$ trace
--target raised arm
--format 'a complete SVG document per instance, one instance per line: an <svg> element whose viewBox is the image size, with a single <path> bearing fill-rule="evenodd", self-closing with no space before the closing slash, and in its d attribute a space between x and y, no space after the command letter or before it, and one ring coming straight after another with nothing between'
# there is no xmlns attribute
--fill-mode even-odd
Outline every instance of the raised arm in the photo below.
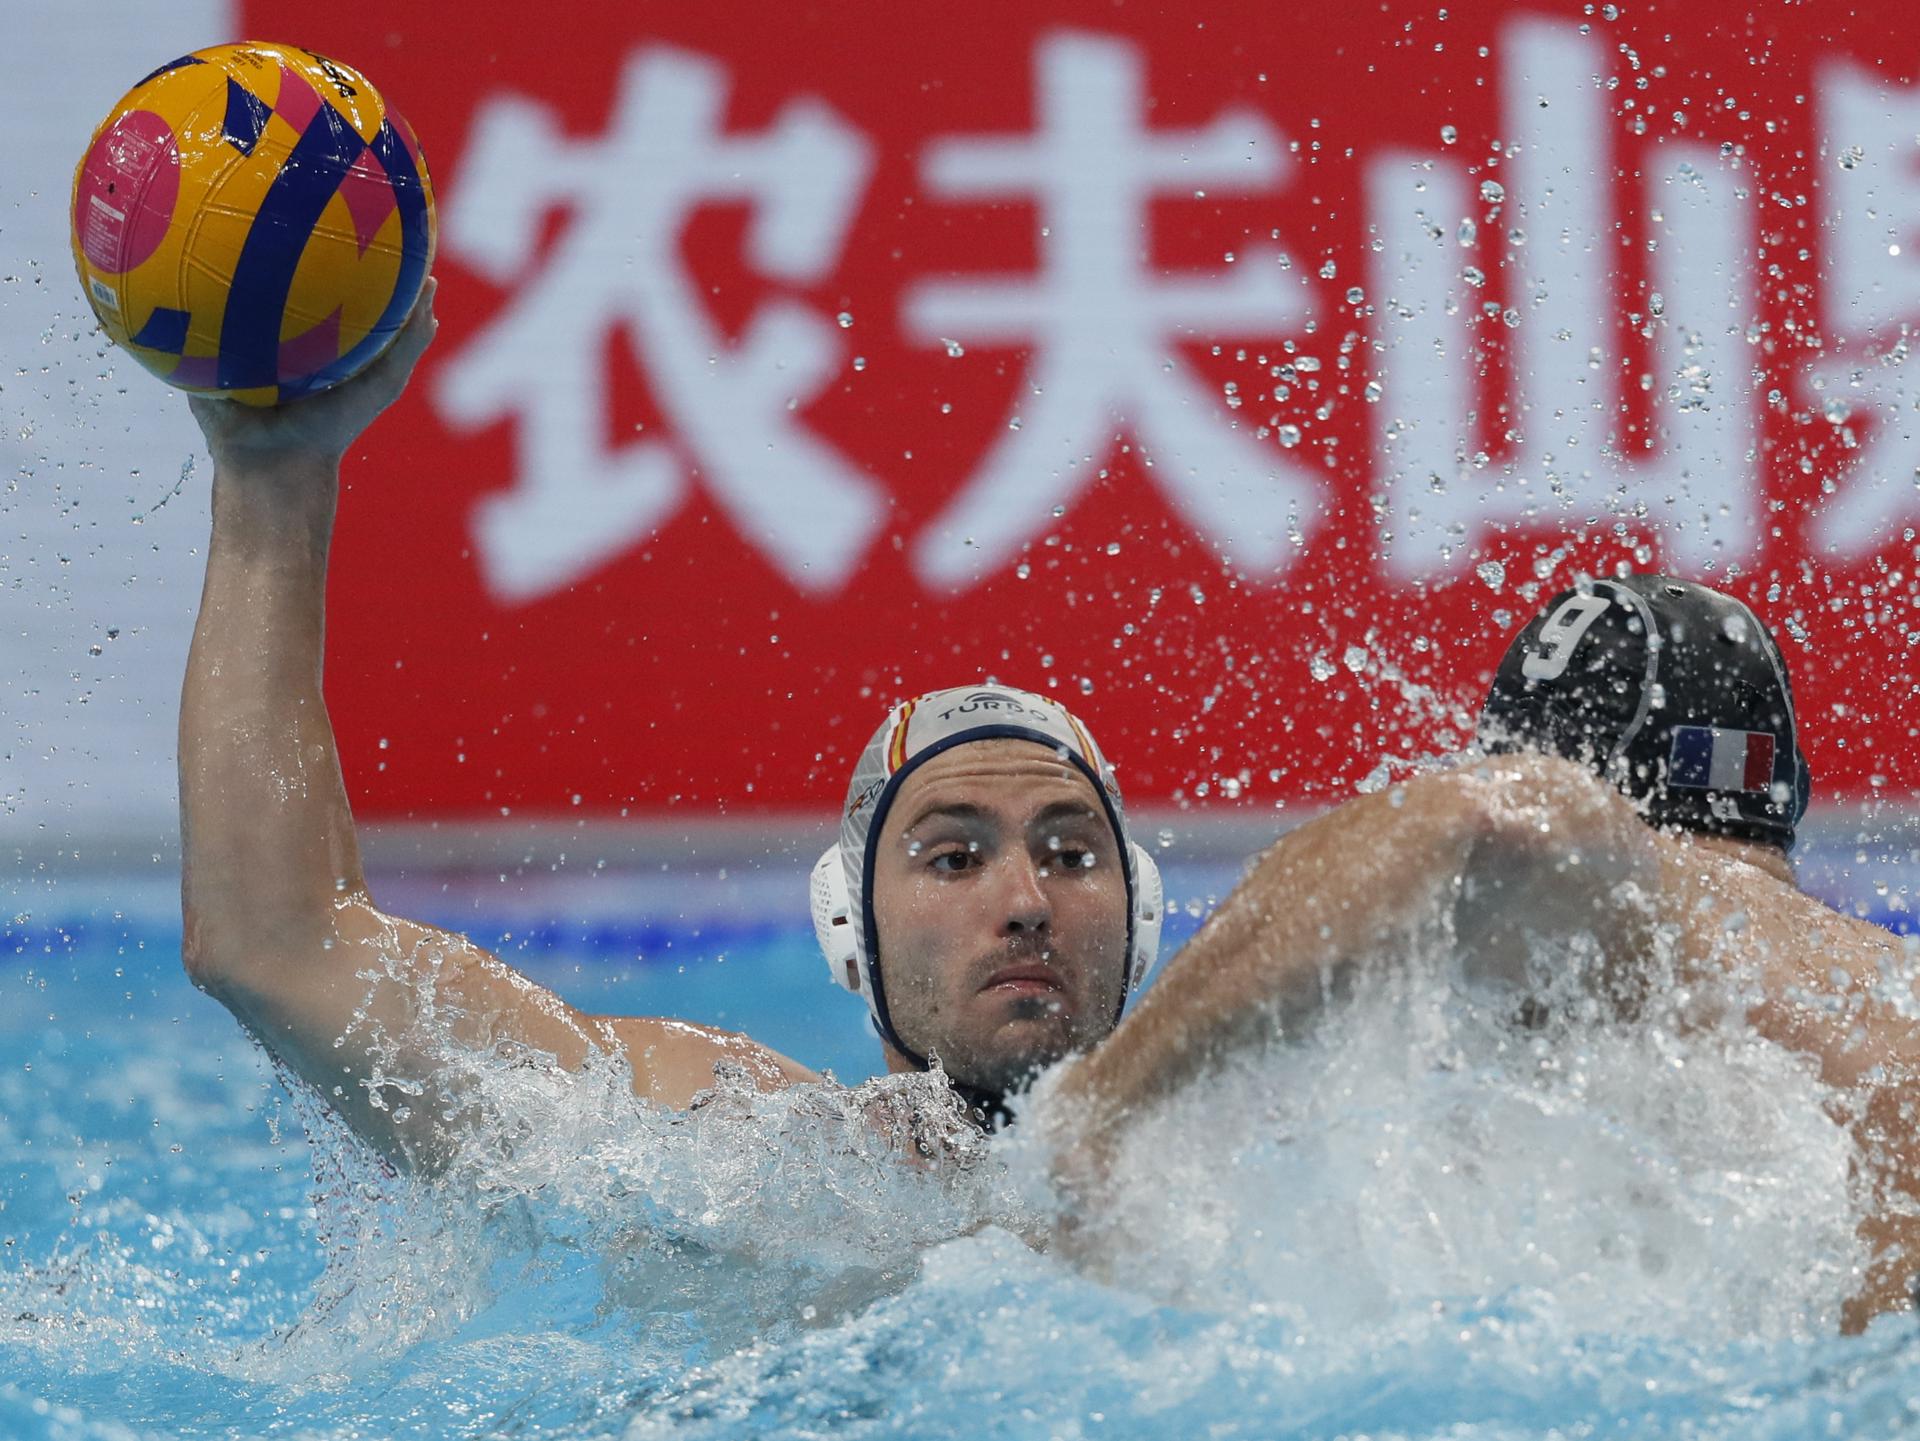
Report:
<svg viewBox="0 0 1920 1441"><path fill-rule="evenodd" d="M404 1092L434 1093L433 1050L443 1044L540 1051L575 1069L595 1050L626 1049L639 1095L675 1107L712 1082L715 1061L737 1058L766 1087L812 1078L810 1072L742 1038L685 1023L583 1015L462 936L381 914L369 893L321 684L325 575L343 455L364 429L398 396L434 332L430 288L391 350L359 378L321 395L266 411L198 397L192 403L214 461L212 541L182 699L180 738L185 964L195 982L222 1000L259 1039L377 1147L398 1160L430 1164L440 1152L434 1107Z"/></svg>

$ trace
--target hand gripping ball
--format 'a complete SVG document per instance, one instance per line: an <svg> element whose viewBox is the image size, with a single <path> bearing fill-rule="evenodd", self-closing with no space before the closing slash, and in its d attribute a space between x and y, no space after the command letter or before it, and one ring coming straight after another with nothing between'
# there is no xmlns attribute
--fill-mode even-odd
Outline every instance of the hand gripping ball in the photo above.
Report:
<svg viewBox="0 0 1920 1441"><path fill-rule="evenodd" d="M436 241L432 189L414 133L356 70L294 46L248 43L212 48L176 59L136 84L100 126L76 172L72 200L72 252L89 302L109 337L174 387L268 406L328 388L349 378L379 355L403 326L428 273Z"/></svg>

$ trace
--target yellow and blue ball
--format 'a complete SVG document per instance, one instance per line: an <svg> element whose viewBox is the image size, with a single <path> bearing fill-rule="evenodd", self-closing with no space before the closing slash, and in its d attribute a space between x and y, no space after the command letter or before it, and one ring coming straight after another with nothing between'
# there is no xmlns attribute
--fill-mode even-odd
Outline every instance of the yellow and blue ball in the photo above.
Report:
<svg viewBox="0 0 1920 1441"><path fill-rule="evenodd" d="M163 380L188 391L267 406L338 385L378 357L402 327L428 274L435 244L435 213L428 171L413 132L356 70L294 46L247 42L183 56L147 76L123 98L96 132L75 176L72 200L73 252L86 296L107 334Z"/></svg>

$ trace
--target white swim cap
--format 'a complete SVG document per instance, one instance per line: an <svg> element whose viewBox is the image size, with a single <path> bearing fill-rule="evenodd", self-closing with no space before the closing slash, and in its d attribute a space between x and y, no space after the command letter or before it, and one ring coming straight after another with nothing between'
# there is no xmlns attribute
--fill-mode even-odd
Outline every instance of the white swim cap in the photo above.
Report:
<svg viewBox="0 0 1920 1441"><path fill-rule="evenodd" d="M1128 907L1128 963L1121 1007L1143 979L1157 951L1162 918L1161 881L1151 856L1131 842L1115 775L1086 729L1057 701L1032 693L990 683L931 692L898 705L875 733L856 763L841 821L839 842L822 855L813 872L812 907L817 935L836 983L865 996L877 1030L902 1054L924 1063L895 1033L888 1014L884 986L877 963L877 931L870 899L875 844L887 813L905 778L926 761L961 744L1004 738L1028 740L1050 747L1089 778L1113 829L1123 861Z"/></svg>

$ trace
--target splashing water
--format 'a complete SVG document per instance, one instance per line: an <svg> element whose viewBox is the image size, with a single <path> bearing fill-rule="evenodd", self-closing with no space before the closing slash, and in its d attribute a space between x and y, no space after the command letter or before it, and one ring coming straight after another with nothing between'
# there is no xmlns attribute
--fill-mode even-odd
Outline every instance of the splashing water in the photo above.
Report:
<svg viewBox="0 0 1920 1441"><path fill-rule="evenodd" d="M285 1106L228 1021L206 1002L180 1025L185 985L163 964L134 979L170 1001L121 1018L100 1013L92 965L32 973L34 1010L65 1016L60 1039L9 1021L0 1087L6 1269L0 1273L0 1433L33 1437L263 1435L740 1437L766 1435L1530 1435L1583 1426L1649 1434L1799 1435L1837 1410L1860 1432L1902 1419L1919 1370L1904 1317L1843 1340L1835 1319L1862 1266L1849 1144L1806 1065L1726 1022L1606 1022L1577 1005L1579 957L1533 958L1552 1018L1523 1028L1499 983L1464 975L1433 945L1387 965L1385 982L1301 1040L1246 1057L1133 1127L1098 1218L1049 1250L1040 1245L1058 1214L1046 1137L1063 1122L1044 1084L1011 1134L990 1143L967 1128L938 1078L911 1076L765 1095L731 1075L682 1115L638 1105L617 1060L568 1076L482 1051L445 1050L446 1089L469 1103L469 1126L438 1181L399 1177L345 1137L306 1092ZM751 993L755 966L798 966L800 934L728 966Z"/></svg>
<svg viewBox="0 0 1920 1441"><path fill-rule="evenodd" d="M1561 1344L1597 1332L1671 1340L1813 1337L1832 1331L1864 1258L1855 1239L1850 1147L1801 1061L1748 1035L1709 1033L1681 1040L1662 1027L1560 1024L1527 1031L1506 1021L1511 1008L1470 998L1439 975L1408 969L1370 1003L1336 1015L1309 1042L1244 1063L1134 1128L1119 1164L1102 1251L1125 1260L1094 1269L1173 1304L1286 1315L1307 1335L1400 1329L1408 1315L1444 1316L1464 1301L1502 1307Z"/></svg>

